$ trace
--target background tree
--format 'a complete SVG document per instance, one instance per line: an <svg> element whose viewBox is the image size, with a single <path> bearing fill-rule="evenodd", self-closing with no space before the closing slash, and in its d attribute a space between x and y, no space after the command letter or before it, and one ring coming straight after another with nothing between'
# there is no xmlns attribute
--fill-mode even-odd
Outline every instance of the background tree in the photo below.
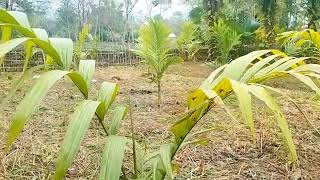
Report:
<svg viewBox="0 0 320 180"><path fill-rule="evenodd" d="M78 33L79 17L77 16L75 4L72 1L68 0L62 0L61 2L61 6L58 8L57 13L56 22L57 20L57 26L59 26L59 30L57 27L57 31L56 34L60 36L65 36L74 39L76 39L76 34Z"/></svg>
<svg viewBox="0 0 320 180"><path fill-rule="evenodd" d="M317 22L320 18L320 10L319 12L320 6L320 1L318 0L307 0L306 4L307 6L307 16L309 21L308 24L308 28L313 28L311 29L317 30Z"/></svg>

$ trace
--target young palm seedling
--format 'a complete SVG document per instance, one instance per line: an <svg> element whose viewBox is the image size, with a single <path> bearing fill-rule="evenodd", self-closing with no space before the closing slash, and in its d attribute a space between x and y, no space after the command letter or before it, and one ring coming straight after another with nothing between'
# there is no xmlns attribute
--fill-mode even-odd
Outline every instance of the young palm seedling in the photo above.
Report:
<svg viewBox="0 0 320 180"><path fill-rule="evenodd" d="M176 63L181 62L181 58L176 55L173 51L173 41L169 36L171 32L170 27L166 23L161 20L150 19L147 24L144 25L140 28L139 33L138 46L135 52L142 58L145 63L151 70L151 80L156 83L157 87L158 95L158 106L160 109L161 103L161 81L163 76L165 72L169 66Z"/></svg>
<svg viewBox="0 0 320 180"><path fill-rule="evenodd" d="M45 30L31 29L26 14L19 12L0 10L0 15L2 40L0 46L0 56L4 61L4 55L19 45L25 45L27 57L26 62L31 58L32 48L37 47L41 48L45 53L47 58L45 64L49 58L53 69L43 73L18 105L11 121L6 144L8 152L14 142L22 132L23 128L48 92L58 80L64 77L68 77L83 95L84 99L76 108L74 112L70 117L70 122L57 159L56 166L56 170L52 179L63 179L76 154L79 149L82 140L93 116L96 115L107 136L107 141L101 162L100 179L119 179L121 172L121 163L113 163L116 162L122 162L122 155L126 145L127 139L116 135L122 121L127 111L126 107L119 106L115 108L114 115L111 120L109 128L105 127L105 116L116 97L119 91L118 85L113 83L103 82L99 92L98 97L93 100L89 100L89 94L91 87L91 82L95 67L95 60L81 60L77 71L70 70L73 58L73 44L70 39L56 38L47 38ZM15 31L25 36L25 37L16 38L12 39L12 32ZM117 149L117 151L110 152L111 149Z"/></svg>
<svg viewBox="0 0 320 180"><path fill-rule="evenodd" d="M287 150L289 162L298 165L298 157L296 149L288 123L279 106L269 92L271 91L282 94L290 101L293 100L281 91L269 86L263 84L266 80L279 78L285 76L292 76L309 87L320 96L320 89L312 80L320 78L320 65L314 64L308 64L304 61L308 58L301 58L287 57L285 54L275 50L262 50L252 52L236 59L230 63L220 67L213 72L202 84L199 89L194 92L189 96L187 104L188 106L188 111L184 116L171 126L171 130L175 137L175 141L168 144L161 145L159 151L154 153L147 161L152 161L153 166L145 176L146 179L162 179L166 178L170 179L174 178L172 171L171 162L180 148L191 142L192 134L190 133L195 126L208 111L218 105L224 105L222 100L233 94L237 95L239 107L246 124L251 132L254 139L256 135L255 126L252 110L252 97L255 97L265 103L268 108L273 112L277 121L278 128L282 135L282 140Z"/></svg>

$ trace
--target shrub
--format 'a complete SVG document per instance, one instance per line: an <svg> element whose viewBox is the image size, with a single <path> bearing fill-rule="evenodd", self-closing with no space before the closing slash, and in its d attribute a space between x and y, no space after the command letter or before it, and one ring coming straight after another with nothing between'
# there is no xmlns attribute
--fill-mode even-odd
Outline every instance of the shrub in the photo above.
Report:
<svg viewBox="0 0 320 180"><path fill-rule="evenodd" d="M177 40L178 49L181 57L185 60L184 61L192 60L196 52L199 50L200 46L196 39L197 37L197 25L190 21L183 22L180 28L180 34Z"/></svg>
<svg viewBox="0 0 320 180"><path fill-rule="evenodd" d="M320 33L311 29L305 29L307 30L297 31L291 31L282 33L278 35L277 39L276 39L278 43L289 55L293 55L298 56L296 55L303 56L312 56L318 58L320 57Z"/></svg>
<svg viewBox="0 0 320 180"><path fill-rule="evenodd" d="M217 62L220 63L224 63L222 64L229 62L231 57L230 55L231 51L235 49L235 47L241 43L241 39L240 41L242 35L237 33L237 31L228 26L223 20L219 20L216 22L211 26L207 27L203 34L203 37L206 43L212 46L214 43L215 47L215 48L218 52Z"/></svg>

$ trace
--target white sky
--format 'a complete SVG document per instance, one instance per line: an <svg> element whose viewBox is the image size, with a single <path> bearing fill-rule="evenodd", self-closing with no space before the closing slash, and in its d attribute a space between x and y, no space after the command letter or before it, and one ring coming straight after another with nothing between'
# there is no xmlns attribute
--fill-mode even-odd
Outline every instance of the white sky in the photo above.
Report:
<svg viewBox="0 0 320 180"><path fill-rule="evenodd" d="M165 5L161 6L163 7L161 8L166 10L162 10L162 15L164 18L168 18L171 17L174 12L178 11L182 12L186 17L191 9L191 7L190 5L186 5L182 3L182 0L170 0L172 1L169 6ZM148 15L148 3L149 3L153 0L138 0L137 4L136 5L133 10L133 14L136 16L143 17L147 17ZM51 6L52 6L50 14L54 14L57 9L59 6L61 0L47 0L51 2ZM158 5L158 6L153 8L152 11L151 16L156 15L160 13L160 6ZM94 0L98 3L99 0ZM123 0L116 0L121 2Z"/></svg>
<svg viewBox="0 0 320 180"><path fill-rule="evenodd" d="M180 3L183 1L181 0L172 0L171 4L169 5L162 5L162 11L161 15L165 18L168 18L173 15L174 12L178 11L182 12L186 17L191 9L191 6ZM148 3L152 0L138 0L138 1L133 11L134 14L142 16L147 16L148 14ZM160 5L157 6L152 9L152 14L150 15L155 15L160 14ZM164 9L166 10L163 10Z"/></svg>

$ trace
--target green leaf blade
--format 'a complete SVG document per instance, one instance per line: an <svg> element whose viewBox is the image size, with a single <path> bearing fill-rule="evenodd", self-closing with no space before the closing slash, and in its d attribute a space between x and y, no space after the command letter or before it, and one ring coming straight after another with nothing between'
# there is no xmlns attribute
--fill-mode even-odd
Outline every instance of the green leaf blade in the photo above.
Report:
<svg viewBox="0 0 320 180"><path fill-rule="evenodd" d="M277 122L282 134L283 140L287 147L289 152L289 160L292 162L297 162L298 158L292 135L286 120L280 108L269 93L262 87L254 85L250 85L249 88L250 92L255 95L258 99L262 100L274 113L276 116Z"/></svg>
<svg viewBox="0 0 320 180"><path fill-rule="evenodd" d="M39 105L41 101L55 82L62 78L62 77L68 73L69 72L59 70L55 70L43 74L32 88L26 95L24 98L17 107L17 109L10 126L7 142L7 148L11 148L10 147L14 141L21 132L25 124L30 117L31 115Z"/></svg>
<svg viewBox="0 0 320 180"><path fill-rule="evenodd" d="M128 111L127 107L119 106L114 110L114 111L111 122L109 127L109 131L108 131L110 135L116 135L121 124L121 123Z"/></svg>
<svg viewBox="0 0 320 180"><path fill-rule="evenodd" d="M71 116L70 119L70 123L67 130L63 143L63 144L59 153L58 158L56 165L56 171L53 177L53 179L62 179L65 175L75 156L80 147L80 145L84 137L85 133L89 126L91 120L99 104L100 103L96 101L84 100L83 102L78 105L75 111Z"/></svg>
<svg viewBox="0 0 320 180"><path fill-rule="evenodd" d="M65 38L49 38L50 45L51 44L54 48L55 50L58 54L61 59L63 69L65 70L69 70L71 66L73 59L73 42L71 39Z"/></svg>
<svg viewBox="0 0 320 180"><path fill-rule="evenodd" d="M176 148L174 144L165 144L160 146L160 157L166 173L166 177L167 175L168 179L173 180L174 178L172 171L171 162L171 158L173 154L174 148Z"/></svg>
<svg viewBox="0 0 320 180"><path fill-rule="evenodd" d="M102 158L101 163L100 171L99 180L119 180L121 173L121 171L127 140L125 137L117 136L111 136L107 137L107 142L104 149Z"/></svg>
<svg viewBox="0 0 320 180"><path fill-rule="evenodd" d="M103 102L99 106L96 113L100 121L103 121L106 113L109 108L118 94L119 92L119 87L117 84L108 82L103 82L100 89L98 96L98 101Z"/></svg>
<svg viewBox="0 0 320 180"><path fill-rule="evenodd" d="M247 126L248 126L255 141L256 138L256 131L253 118L252 107L251 96L249 92L248 87L246 84L231 80L232 87L238 99L240 110L243 117Z"/></svg>
<svg viewBox="0 0 320 180"><path fill-rule="evenodd" d="M95 68L95 60L80 60L79 67L79 71L80 73L83 77L86 82L88 89L90 88L91 82L94 74Z"/></svg>

